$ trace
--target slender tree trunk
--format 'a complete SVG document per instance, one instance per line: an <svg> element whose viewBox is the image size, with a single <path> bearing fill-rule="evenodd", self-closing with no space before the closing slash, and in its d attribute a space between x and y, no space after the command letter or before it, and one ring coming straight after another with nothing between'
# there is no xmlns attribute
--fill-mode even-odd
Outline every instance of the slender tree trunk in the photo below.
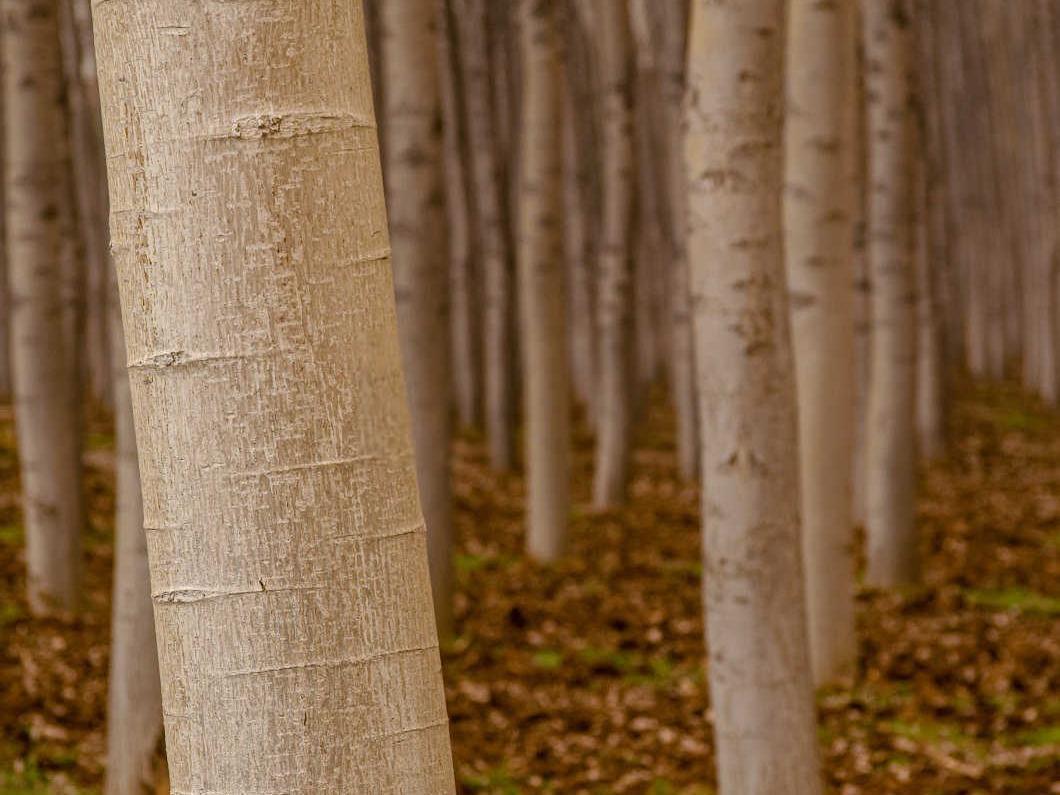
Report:
<svg viewBox="0 0 1060 795"><path fill-rule="evenodd" d="M481 263L484 294L483 311L483 355L485 398L485 423L491 462L496 469L510 469L514 458L514 411L512 367L513 343L510 324L513 305L508 243L506 235L507 203L504 172L498 153L499 145L492 103L486 21L486 0L455 0L460 27L460 53L467 115L476 234L476 249Z"/></svg>
<svg viewBox="0 0 1060 795"><path fill-rule="evenodd" d="M445 205L449 230L449 265L450 317L454 392L459 422L466 427L480 426L481 420L481 349L480 296L473 253L470 202L465 164L467 157L464 123L465 115L456 55L455 26L450 18L450 3L446 0L435 0L438 4L442 104L445 163Z"/></svg>
<svg viewBox="0 0 1060 795"><path fill-rule="evenodd" d="M853 94L842 78L853 71L855 33L851 0L822 5L814 0L794 0L790 3L786 143L785 239L798 397L803 548L807 587L810 648L816 682L824 683L850 671L856 659L852 494L855 379L853 293L850 287L854 281L850 167L854 119L848 107Z"/></svg>
<svg viewBox="0 0 1060 795"><path fill-rule="evenodd" d="M599 346L599 407L593 490L594 506L603 509L625 501L628 478L632 425L633 303L632 233L634 218L634 187L635 171L633 115L633 47L628 12L625 5L620 3L599 16L599 51L603 145L603 206L602 237L598 270L597 315Z"/></svg>
<svg viewBox="0 0 1060 795"><path fill-rule="evenodd" d="M565 308L562 249L561 60L555 0L519 0L519 28L522 57L522 132L519 168L518 267L523 349L523 377L525 393L528 521L527 548L531 556L542 561L553 561L562 554L566 543L569 507L569 398L566 341L564 322Z"/></svg>
<svg viewBox="0 0 1060 795"><path fill-rule="evenodd" d="M794 377L788 330L781 231L784 11L783 0L693 0L690 44L688 128L685 151L690 183L690 242L702 453L705 608L710 651L709 672L717 752L720 795L809 795L821 792L800 549L798 464Z"/></svg>
<svg viewBox="0 0 1060 795"><path fill-rule="evenodd" d="M671 212L672 271L670 304L672 353L670 368L670 381L676 415L678 468L682 478L693 479L698 471L699 445L695 363L690 296L690 276L688 250L688 237L687 175L681 154L685 123L683 108L685 93L685 74L688 22L688 0L673 0L657 4L661 31L659 52L663 103L665 107L667 135L666 183Z"/></svg>
<svg viewBox="0 0 1060 795"><path fill-rule="evenodd" d="M112 275L109 281L112 298L108 303L113 361L116 462L114 581L112 600L111 649L108 698L106 795L140 795L153 787L155 754L162 736L162 718L158 660L150 590L148 563L138 460L125 359L125 348L116 283Z"/></svg>
<svg viewBox="0 0 1060 795"><path fill-rule="evenodd" d="M388 0L381 5L381 38L387 139L385 172L399 327L412 422L420 498L427 527L433 593L439 630L446 634L451 631L452 547L452 504L449 461L450 431L449 397L448 248L443 161L442 116L437 33L439 18L438 0Z"/></svg>
<svg viewBox="0 0 1060 795"><path fill-rule="evenodd" d="M872 344L866 468L868 555L868 580L874 585L895 585L914 581L918 577L915 508L916 297L913 252L913 119L910 107L912 52L910 10L905 0L865 3L863 14L868 86L869 177L868 222L869 262L872 278Z"/></svg>
<svg viewBox="0 0 1060 795"><path fill-rule="evenodd" d="M93 4L111 195L111 219L129 360L159 651L166 739L173 792L377 793L427 795L455 792L444 698L397 330L386 218L361 4L310 0L279 6L267 15L254 3L203 4L194 0L145 0Z"/></svg>
<svg viewBox="0 0 1060 795"><path fill-rule="evenodd" d="M931 254L928 237L929 233L928 178L926 160L921 156L916 167L914 264L916 279L916 331L917 335L916 406L916 419L918 451L927 461L939 458L944 453L943 410L943 367L940 310L937 304L934 270L936 266Z"/></svg>
<svg viewBox="0 0 1060 795"><path fill-rule="evenodd" d="M1 1L5 124L5 186L8 278L15 408L27 543L28 584L30 608L39 613L53 606L71 610L77 602L83 515L80 484L79 393L69 305L71 235L71 167L63 85L57 0L35 3L6 0Z"/></svg>

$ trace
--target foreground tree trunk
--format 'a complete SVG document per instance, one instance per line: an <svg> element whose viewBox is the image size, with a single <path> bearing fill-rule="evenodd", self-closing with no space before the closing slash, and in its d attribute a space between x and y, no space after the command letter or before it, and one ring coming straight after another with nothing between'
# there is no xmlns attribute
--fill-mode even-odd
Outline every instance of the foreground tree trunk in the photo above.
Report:
<svg viewBox="0 0 1060 795"><path fill-rule="evenodd" d="M592 499L596 508L607 508L625 501L628 478L632 424L633 307L631 246L634 217L634 159L633 98L634 56L629 16L625 4L621 3L599 15L599 53L603 142L602 163L603 196L602 233L598 271L597 311L599 350L597 438Z"/></svg>
<svg viewBox="0 0 1060 795"><path fill-rule="evenodd" d="M111 278L112 299L108 303L114 383L112 391L114 403L116 458L114 581L112 599L111 650L108 692L106 795L139 795L152 788L155 756L162 734L162 718L158 660L150 591L148 562L137 451L125 358L125 347L116 285Z"/></svg>
<svg viewBox="0 0 1060 795"><path fill-rule="evenodd" d="M794 0L790 3L786 140L785 240L798 394L803 556L806 574L810 647L816 682L822 683L849 671L856 659L852 493L855 384L853 285L854 278L850 170L853 118L847 106L852 96L844 77L853 72L855 32L851 0L822 5L814 0Z"/></svg>
<svg viewBox="0 0 1060 795"><path fill-rule="evenodd" d="M710 652L709 671L721 795L816 795L820 790L799 534L796 411L783 267L781 224L784 0L694 0L689 55L689 97L686 159L690 183L690 241L702 454L705 609Z"/></svg>
<svg viewBox="0 0 1060 795"><path fill-rule="evenodd" d="M27 545L29 604L34 613L46 612L50 607L74 608L77 602L80 559L80 536L83 520L80 479L79 397L76 353L70 340L71 315L65 303L69 297L70 253L74 248L70 233L71 167L61 64L58 1L35 2L0 1L5 125L4 164L8 277L14 401Z"/></svg>
<svg viewBox="0 0 1060 795"><path fill-rule="evenodd" d="M439 18L437 0L388 0L380 5L382 70L384 83L386 181L399 327L412 422L420 498L427 527L432 586L438 625L443 634L451 630L452 544L452 504L449 461L450 430L449 389L448 258L445 207L440 81L437 33Z"/></svg>
<svg viewBox="0 0 1060 795"><path fill-rule="evenodd" d="M872 282L872 343L866 455L866 526L868 538L868 581L874 585L891 586L914 581L917 575L914 503L916 470L915 444L916 348L915 278L913 256L913 119L910 111L911 25L909 6L902 0L865 3L863 16L868 104L868 243L869 266Z"/></svg>
<svg viewBox="0 0 1060 795"><path fill-rule="evenodd" d="M144 0L136 3L98 2L94 9L111 193L112 225L128 350L157 629L168 758L173 792L375 793L425 795L455 792L447 723L395 314L388 238L361 4L312 0L278 6L265 15L258 4Z"/></svg>
<svg viewBox="0 0 1060 795"><path fill-rule="evenodd" d="M519 0L519 26L522 57L522 134L519 166L518 267L523 353L523 381L525 393L528 521L527 548L532 557L542 561L553 561L561 555L566 543L569 502L569 463L570 417L562 247L561 64L555 0Z"/></svg>

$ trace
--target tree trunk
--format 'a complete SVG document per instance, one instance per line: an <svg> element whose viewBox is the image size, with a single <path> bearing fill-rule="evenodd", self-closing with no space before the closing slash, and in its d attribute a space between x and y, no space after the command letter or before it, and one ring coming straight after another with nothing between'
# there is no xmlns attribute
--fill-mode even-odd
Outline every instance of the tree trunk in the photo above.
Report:
<svg viewBox="0 0 1060 795"><path fill-rule="evenodd" d="M116 284L113 276L109 279L112 298L108 303L114 383L113 389L115 426L116 466L114 569L110 668L108 690L106 795L141 795L153 786L154 760L162 734L162 718L158 658L151 598L138 459L125 360L125 347Z"/></svg>
<svg viewBox="0 0 1060 795"><path fill-rule="evenodd" d="M522 131L519 168L518 268L523 350L523 379L525 395L528 522L527 550L534 559L547 562L557 559L565 549L569 508L569 398L562 247L561 62L555 0L519 0L519 28L522 57Z"/></svg>
<svg viewBox="0 0 1060 795"><path fill-rule="evenodd" d="M398 314L404 369L411 411L420 498L427 527L432 586L438 626L443 635L451 630L452 546L452 504L449 461L450 432L449 405L448 244L444 198L442 118L437 32L439 19L437 0L388 0L381 5L381 49L385 89L384 110L387 141L385 172Z"/></svg>
<svg viewBox="0 0 1060 795"><path fill-rule="evenodd" d="M46 612L49 607L74 608L77 602L83 515L80 480L79 390L69 301L71 269L71 168L60 50L58 0L29 4L15 0L3 0L2 46L6 145L5 154L7 257L15 409L27 544L29 603L34 613Z"/></svg>
<svg viewBox="0 0 1060 795"><path fill-rule="evenodd" d="M158 641L167 749L173 792L387 793L432 795L455 792L446 714L398 339L386 218L361 4L306 0L262 14L258 4L146 0L93 4L111 195L111 219L129 360Z"/></svg>
<svg viewBox="0 0 1060 795"><path fill-rule="evenodd" d="M916 353L915 278L913 256L913 121L910 108L911 20L908 5L902 0L864 4L863 17L867 70L869 164L868 251L872 282L872 346L866 458L866 484L868 552L868 581L874 585L891 586L915 581L918 575L915 517L916 458L915 453Z"/></svg>
<svg viewBox="0 0 1060 795"><path fill-rule="evenodd" d="M593 489L593 506L602 509L624 502L628 483L632 422L633 309L631 244L634 219L634 187L635 171L633 113L634 54L628 13L625 4L618 4L599 16L599 52L603 141L602 152L603 202L602 237L598 269L597 314L599 349L599 403Z"/></svg>
<svg viewBox="0 0 1060 795"><path fill-rule="evenodd" d="M853 290L854 283L851 165L854 116L848 111L853 92L845 84L853 70L855 33L851 0L822 5L814 0L793 0L790 6L786 140L785 240L798 399L803 555L806 574L810 648L816 683L824 683L851 671L856 659L852 495L855 382Z"/></svg>
<svg viewBox="0 0 1060 795"><path fill-rule="evenodd" d="M672 227L671 231L672 267L670 304L672 353L670 368L670 382L676 418L678 468L682 478L693 479L698 471L699 445L695 363L690 296L690 270L688 252L688 175L681 155L686 121L683 113L688 22L688 3L684 0L658 3L657 10L661 17L660 66L662 85L661 93L665 109L667 136L666 181Z"/></svg>
<svg viewBox="0 0 1060 795"><path fill-rule="evenodd" d="M455 0L460 24L460 53L468 125L477 251L483 274L483 352L486 428L491 464L497 469L505 470L511 468L514 458L514 421L511 316L513 304L508 243L506 234L507 202L504 173L498 152L499 145L492 103L486 21L486 0Z"/></svg>
<svg viewBox="0 0 1060 795"><path fill-rule="evenodd" d="M708 669L713 709L720 795L814 795L821 792L800 549L795 390L785 291L781 225L784 19L784 0L694 0L690 40L688 129L685 152L689 177L690 237L703 480L704 590L710 657Z"/></svg>
<svg viewBox="0 0 1060 795"><path fill-rule="evenodd" d="M438 4L440 52L439 56L442 104L445 169L445 206L449 231L449 270L451 350L454 394L459 422L465 427L478 427L481 422L481 348L480 295L473 255L470 201L465 163L468 157L465 134L465 115L456 55L455 25L448 0L435 0Z"/></svg>

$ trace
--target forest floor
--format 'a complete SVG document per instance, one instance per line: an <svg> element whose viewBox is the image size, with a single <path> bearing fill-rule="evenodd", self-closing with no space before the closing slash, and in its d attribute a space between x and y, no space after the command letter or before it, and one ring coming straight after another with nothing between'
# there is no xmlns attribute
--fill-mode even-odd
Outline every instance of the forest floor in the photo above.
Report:
<svg viewBox="0 0 1060 795"><path fill-rule="evenodd" d="M604 515L588 509L592 440L583 432L577 441L572 551L564 562L550 570L530 563L521 555L523 479L489 472L482 443L467 437L456 444L455 475L459 535L456 638L442 652L460 792L506 795L519 793L697 795L712 793L713 759L703 652L697 489L676 479L670 415L656 403L644 421L635 458L630 505ZM965 387L954 411L952 453L923 473L919 514L924 572L924 586L895 594L863 590L859 596L860 663L853 679L820 694L820 746L830 791L843 795L892 793L1046 795L1060 790L1060 416L1012 387ZM86 606L81 616L32 623L25 615L17 478L10 411L0 407L0 793L97 793L102 775L109 602L112 441L101 417L88 422L87 454L91 527L86 540Z"/></svg>

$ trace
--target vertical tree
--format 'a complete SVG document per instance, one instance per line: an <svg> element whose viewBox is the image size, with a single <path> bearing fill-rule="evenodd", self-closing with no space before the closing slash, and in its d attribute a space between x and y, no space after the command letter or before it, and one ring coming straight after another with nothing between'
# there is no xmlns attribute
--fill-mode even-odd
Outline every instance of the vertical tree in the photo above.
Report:
<svg viewBox="0 0 1060 795"><path fill-rule="evenodd" d="M258 4L144 0L93 4L112 209L112 230L128 351L158 640L167 749L173 792L452 793L455 789L398 337L382 179L375 131L362 5L305 0L263 14Z"/></svg>
<svg viewBox="0 0 1060 795"><path fill-rule="evenodd" d="M52 606L73 608L77 601L82 520L77 359L70 334L69 283L72 266L71 167L60 49L58 0L35 3L5 0L1 4L0 47L3 53L4 159L7 259L14 400L26 531L29 598L31 609L40 613Z"/></svg>
<svg viewBox="0 0 1060 795"><path fill-rule="evenodd" d="M436 0L439 6L438 13L439 64L441 85L445 170L445 208L448 222L450 299L450 318L452 353L453 389L459 421L465 426L477 426L481 421L481 349L480 296L473 252L469 193L465 164L467 157L464 108L456 51L455 23L450 19L451 5L448 0Z"/></svg>
<svg viewBox="0 0 1060 795"><path fill-rule="evenodd" d="M798 399L801 497L810 646L816 682L826 681L849 670L855 661L854 588L852 493L855 381L853 291L854 282L850 169L853 125L847 76L853 71L855 32L851 0L823 4L810 0L791 0L789 20L786 135L785 240Z"/></svg>
<svg viewBox="0 0 1060 795"><path fill-rule="evenodd" d="M113 277L109 280L112 295L107 308L109 314L114 385L112 391L114 404L116 463L114 578L112 601L110 670L108 682L106 795L138 795L153 786L153 761L162 732L162 718L158 660L150 590L146 538L144 528L138 457L125 361L125 348L116 283Z"/></svg>
<svg viewBox="0 0 1060 795"><path fill-rule="evenodd" d="M385 173L398 314L405 377L410 404L420 498L427 526L434 603L440 629L447 634L451 623L451 563L452 507L449 460L450 427L449 400L448 252L447 246L438 33L438 0L388 0L380 5L381 41L385 126Z"/></svg>
<svg viewBox="0 0 1060 795"><path fill-rule="evenodd" d="M566 541L569 506L569 405L562 248L561 59L555 0L519 0L519 41L522 57L522 130L519 162L518 269L523 351L523 379L525 395L528 508L527 549L533 557L547 562L562 554Z"/></svg>
<svg viewBox="0 0 1060 795"><path fill-rule="evenodd" d="M662 100L666 126L667 154L665 173L667 195L670 203L671 281L670 309L672 322L670 380L677 423L677 440L678 466L682 476L689 479L695 477L698 467L699 446L698 418L696 400L696 378L690 298L690 276L688 252L688 238L687 175L681 153L685 122L683 108L686 86L686 61L689 0L672 0L656 4L660 33L659 56Z"/></svg>
<svg viewBox="0 0 1060 795"><path fill-rule="evenodd" d="M599 394L593 498L596 508L606 508L625 500L628 477L632 424L633 309L631 244L634 215L634 186L635 172L633 114L634 59L630 23L626 4L620 3L599 15L599 38L598 43L601 102L603 203L600 253L598 267L597 314L599 346Z"/></svg>
<svg viewBox="0 0 1060 795"><path fill-rule="evenodd" d="M703 490L704 593L710 652L709 671L721 795L808 795L820 793L799 533L796 413L782 249L782 146L785 13L783 0L694 0L688 66L688 127L685 152L690 183L689 252L692 271Z"/></svg>
<svg viewBox="0 0 1060 795"><path fill-rule="evenodd" d="M514 405L511 363L513 352L511 328L513 304L507 226L507 198L492 100L486 22L487 0L453 0L460 26L460 54L467 117L476 247L481 265L484 297L482 326L486 432L492 466L499 469L510 469L514 456Z"/></svg>
<svg viewBox="0 0 1060 795"><path fill-rule="evenodd" d="M917 575L915 523L915 482L916 318L913 252L913 119L910 107L911 56L912 52L910 8L904 0L865 3L863 17L868 105L868 252L872 283L872 342L866 454L866 491L869 581L880 586L913 581Z"/></svg>

